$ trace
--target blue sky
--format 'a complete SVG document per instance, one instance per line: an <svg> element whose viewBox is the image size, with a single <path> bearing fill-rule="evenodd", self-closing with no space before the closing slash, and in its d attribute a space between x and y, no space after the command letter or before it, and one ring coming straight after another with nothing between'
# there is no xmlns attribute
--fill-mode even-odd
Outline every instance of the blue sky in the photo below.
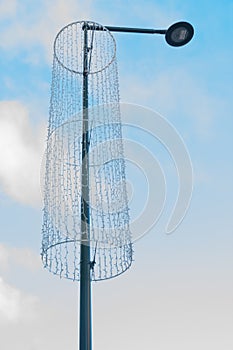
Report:
<svg viewBox="0 0 233 350"><path fill-rule="evenodd" d="M100 282L93 285L94 349L141 349L142 347L161 350L176 349L194 349L231 350L233 346L232 328L233 324L233 305L232 301L233 283L232 274L233 222L232 218L233 172L232 152L233 146L232 85L233 71L232 67L233 3L229 1L162 1L92 1L56 0L26 1L11 0L6 2L0 0L0 192L1 225L0 230L0 320L1 340L4 350L23 349L77 349L78 329L78 285L69 281L62 280L43 270L40 260L40 235L42 218L40 190L40 168L46 134L49 104L53 40L60 28L73 21L88 19L106 25L133 26L165 28L176 21L185 20L193 24L195 31L194 39L184 48L172 48L166 45L163 37L125 34L116 34L121 100L126 103L134 103L158 112L170 122L182 137L190 154L194 171L194 187L191 205L182 223L172 235L165 235L165 228L177 190L177 180L174 165L170 165L171 160L159 142L139 134L138 138L159 160L167 177L168 199L158 224L142 239L135 243L135 260L131 270L111 281Z"/></svg>

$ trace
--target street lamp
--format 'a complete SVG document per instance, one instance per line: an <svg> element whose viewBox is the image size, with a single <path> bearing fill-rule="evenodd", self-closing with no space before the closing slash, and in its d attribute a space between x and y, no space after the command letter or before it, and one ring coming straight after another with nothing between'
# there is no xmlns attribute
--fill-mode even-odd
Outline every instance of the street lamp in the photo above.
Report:
<svg viewBox="0 0 233 350"><path fill-rule="evenodd" d="M165 40L170 46L177 47L186 45L192 38L194 34L194 29L191 24L187 22L182 21L173 24L167 29L157 29L137 28L123 27L107 26L101 27L103 26L94 26L87 23L83 25L83 29L101 31L105 28L112 32L136 33L149 34L160 34L165 35Z"/></svg>
<svg viewBox="0 0 233 350"><path fill-rule="evenodd" d="M190 24L186 22L179 22L170 26L166 32L165 37L166 40L169 45L176 47L182 46L188 43L192 38L194 34L194 30L191 24Z"/></svg>
<svg viewBox="0 0 233 350"><path fill-rule="evenodd" d="M96 31L105 31L106 29L110 32L137 33L148 34L160 34L165 35L166 42L173 47L177 47L185 45L192 39L194 32L192 25L186 22L178 22L170 26L167 30L163 29L156 29L134 28L124 27L106 26L102 26L88 22L84 22L82 28L84 35L84 45L83 49L84 53L83 87L83 100L84 102L83 107L86 119L84 123L86 125L84 129L88 131L88 55L88 51L93 49L92 47L88 47L88 43L87 39L89 29L93 33ZM90 248L84 244L81 244L81 257L85 257L86 263L81 263L80 286L80 350L92 350L91 327L91 281L90 274L91 270L90 266ZM89 146L83 140L83 153L88 154ZM88 178L88 169L87 167L84 178ZM90 219L88 210L88 216L85 220L89 222ZM83 133L84 137L86 132Z"/></svg>

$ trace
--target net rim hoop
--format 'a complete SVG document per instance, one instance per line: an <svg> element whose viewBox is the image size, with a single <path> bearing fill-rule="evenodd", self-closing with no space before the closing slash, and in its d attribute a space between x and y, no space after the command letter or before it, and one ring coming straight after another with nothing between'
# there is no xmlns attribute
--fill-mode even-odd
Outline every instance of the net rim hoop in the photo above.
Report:
<svg viewBox="0 0 233 350"><path fill-rule="evenodd" d="M67 243L75 242L75 240L71 240L67 241L64 241L64 242L53 245L50 246L43 250L42 249L41 255L41 259L45 268L46 268L55 275L57 275L66 279L75 281L80 282L80 277L75 278L77 277L66 276L63 272L62 274L51 269L50 268L46 261L46 256L49 250L49 249L53 248L57 245ZM92 276L92 281L98 282L115 278L121 275L127 271L131 267L134 260L133 259L133 254L132 243L130 243L126 245L129 245L131 249L131 258L127 264L125 266L119 273L119 271L114 274L110 276L98 277L98 275L97 275L93 278Z"/></svg>
<svg viewBox="0 0 233 350"><path fill-rule="evenodd" d="M95 74L100 72L108 68L116 58L116 42L114 37L110 31L107 28L100 24L96 22L90 21L74 21L61 28L59 32L57 34L54 40L53 47L54 58L55 58L59 65L60 65L66 70L67 70L72 73L77 74L83 75L83 72L71 69L66 66L62 62L58 57L56 50L56 46L57 40L62 32L69 27L74 25L81 24L89 24L99 26L103 28L103 31L107 32L111 37L113 41L114 47L114 52L112 58L107 65L106 65L102 68L98 70L96 70L92 72L88 72L88 74Z"/></svg>

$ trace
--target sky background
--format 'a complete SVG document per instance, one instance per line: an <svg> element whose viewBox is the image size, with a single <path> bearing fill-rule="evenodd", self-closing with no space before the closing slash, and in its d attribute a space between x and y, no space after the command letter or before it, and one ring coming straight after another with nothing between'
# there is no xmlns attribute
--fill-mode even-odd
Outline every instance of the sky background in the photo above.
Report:
<svg viewBox="0 0 233 350"><path fill-rule="evenodd" d="M194 39L184 48L170 48L160 36L155 37L140 35L115 34L117 45L121 102L140 104L158 112L172 124L182 137L189 151L194 171L194 187L191 205L181 225L170 235L165 235L165 227L169 217L172 201L177 190L176 175L168 166L169 158L164 151L160 157L165 173L168 167L168 202L158 224L146 235L135 244L134 263L130 270L118 278L93 284L93 349L136 349L147 348L160 350L213 349L233 350L233 328L233 261L232 257L233 239L232 199L233 195L233 168L232 155L233 143L232 86L233 70L232 66L233 2L229 0L220 1L154 1L86 1L62 0L54 1L0 0L0 211L1 215L0 236L0 321L1 349L6 350L47 350L78 349L78 284L54 276L42 268L40 257L42 206L40 191L40 167L45 143L49 104L53 40L57 32L65 25L73 21L92 20L105 25L166 28L176 21L185 20L193 24L195 31ZM145 142L155 156L162 145L149 143L145 136Z"/></svg>

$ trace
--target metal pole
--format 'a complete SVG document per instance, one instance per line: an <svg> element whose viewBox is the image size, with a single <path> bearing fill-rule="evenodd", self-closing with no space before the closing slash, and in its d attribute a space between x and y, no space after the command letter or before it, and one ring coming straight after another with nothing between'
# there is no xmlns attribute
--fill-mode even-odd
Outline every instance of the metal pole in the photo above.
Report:
<svg viewBox="0 0 233 350"><path fill-rule="evenodd" d="M135 28L125 27L107 26L103 26L105 27L100 26L95 26L88 24L86 24L85 27L86 28L89 30L103 31L104 29L105 28L112 32L116 32L133 33L152 34L162 34L162 35L166 34L167 30L165 29L159 29Z"/></svg>
<svg viewBox="0 0 233 350"><path fill-rule="evenodd" d="M81 195L81 230L82 238L81 245L80 278L80 350L91 350L92 346L91 317L91 291L90 258L90 235L89 226L90 222L89 203L89 163L88 158L89 144L88 121L88 33L86 28L84 26L84 49L83 72L83 119L82 150L82 172Z"/></svg>
<svg viewBox="0 0 233 350"><path fill-rule="evenodd" d="M110 26L106 26L106 27L109 31L116 32L133 33L151 34L166 34L167 30L161 29L154 29L136 28L120 27Z"/></svg>

